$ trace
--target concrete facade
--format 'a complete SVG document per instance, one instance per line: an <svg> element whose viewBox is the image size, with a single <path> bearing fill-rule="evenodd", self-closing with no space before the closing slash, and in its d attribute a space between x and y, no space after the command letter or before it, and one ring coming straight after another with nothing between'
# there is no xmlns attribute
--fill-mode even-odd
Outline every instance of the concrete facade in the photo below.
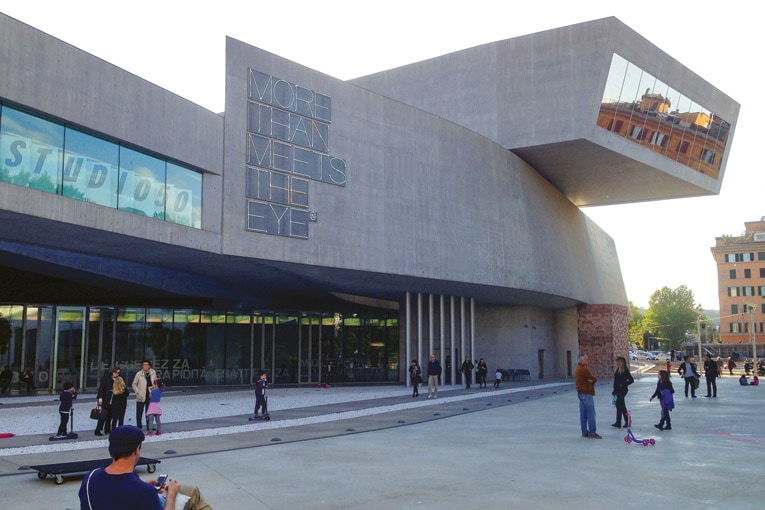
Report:
<svg viewBox="0 0 765 510"><path fill-rule="evenodd" d="M593 21L479 46L352 80L357 84L436 114L491 138L529 163L575 204L580 206L612 204L719 193L723 175L711 178L656 154L651 154L595 126L613 54L617 54L700 103L731 124L732 137L740 105L614 17ZM730 148L729 143L722 162L723 168Z"/></svg>
<svg viewBox="0 0 765 510"><path fill-rule="evenodd" d="M716 181L617 138L595 124L612 53L618 51L691 90L735 123L738 105L612 18L478 47L346 83L234 39L226 39L226 115L215 114L0 13L0 98L4 105L21 107L180 162L203 173L202 229L184 227L0 181L0 250L6 270L56 276L75 286L83 282L109 293L116 288L136 303L149 298L160 302L254 309L259 307L330 310L367 300L398 304L402 321L411 312L417 324L402 331L399 370L404 381L409 349L421 354L436 347L443 359L443 329L433 325L443 314L405 307L409 295L470 299L471 309L459 317L469 325L447 341L451 349L489 359L490 368L527 368L534 378L567 376L583 340L576 306L605 305L621 324L603 337L603 370L610 369L610 356L627 347L623 321L627 300L613 239L579 210L577 206L717 193L723 174ZM336 173L306 174L300 158L276 150L305 151L317 117L316 160L331 162ZM18 287L0 298L0 302L32 301ZM283 191L289 186L289 205L264 196ZM66 302L83 303L73 291ZM297 95L290 101L275 96L279 93ZM261 213L279 210L270 221ZM299 218L288 224L283 213ZM258 230L269 221L270 232Z"/></svg>

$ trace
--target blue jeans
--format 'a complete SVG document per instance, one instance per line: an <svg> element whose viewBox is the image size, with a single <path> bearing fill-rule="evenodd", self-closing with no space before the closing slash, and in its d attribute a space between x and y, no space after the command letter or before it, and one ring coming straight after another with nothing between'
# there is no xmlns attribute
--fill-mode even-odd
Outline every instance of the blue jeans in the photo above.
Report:
<svg viewBox="0 0 765 510"><path fill-rule="evenodd" d="M596 417L594 399L593 395L578 393L580 414L580 422L582 435L591 435L596 433Z"/></svg>
<svg viewBox="0 0 765 510"><path fill-rule="evenodd" d="M669 410L662 407L661 413L661 417L659 425L662 427L671 427L670 411Z"/></svg>

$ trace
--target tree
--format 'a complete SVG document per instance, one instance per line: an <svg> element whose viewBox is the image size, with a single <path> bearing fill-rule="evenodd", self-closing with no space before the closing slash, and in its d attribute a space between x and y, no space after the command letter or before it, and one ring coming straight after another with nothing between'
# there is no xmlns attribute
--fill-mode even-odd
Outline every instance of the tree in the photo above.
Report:
<svg viewBox="0 0 765 510"><path fill-rule="evenodd" d="M630 313L631 317L629 325L629 337L630 345L638 346L640 349L644 349L643 337L646 330L645 328L644 321L645 314L636 306L630 301L629 304Z"/></svg>
<svg viewBox="0 0 765 510"><path fill-rule="evenodd" d="M644 317L644 323L646 330L650 331L653 336L660 340L666 340L666 349L676 349L680 347L690 332L695 335L697 316L694 294L686 286L682 285L673 290L665 286L661 289L654 292L649 300L649 308Z"/></svg>

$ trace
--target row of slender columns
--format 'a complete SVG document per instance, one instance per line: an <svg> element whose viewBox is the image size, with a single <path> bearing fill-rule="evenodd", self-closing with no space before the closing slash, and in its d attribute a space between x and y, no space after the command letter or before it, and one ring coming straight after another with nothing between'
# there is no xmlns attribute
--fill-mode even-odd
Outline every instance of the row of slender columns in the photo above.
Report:
<svg viewBox="0 0 765 510"><path fill-rule="evenodd" d="M405 375L407 388L411 385L408 370L412 360L417 359L422 369L424 379L427 375L427 365L430 354L434 354L436 346L436 319L439 324L438 346L439 360L444 370L441 383L444 384L446 372L444 353L448 352L451 363L449 369L449 380L455 385L457 371L461 365L461 360L455 359L455 344L459 337L459 352L462 357L472 354L475 350L475 300L472 298L427 294L427 324L428 328L427 345L425 345L424 328L425 314L423 310L423 294L407 292L405 300L405 314L406 370ZM458 314L460 322L459 336L457 338L456 322ZM436 296L438 300L438 317L436 317ZM416 345L416 358L412 356L413 349ZM412 300L416 295L416 312ZM459 314L456 313L457 301L459 299ZM447 336L447 314L449 318L449 328ZM416 321L416 331L413 331L413 321ZM467 335L468 319L470 331ZM427 348L427 353L423 353L423 348ZM447 297L449 301L447 313Z"/></svg>

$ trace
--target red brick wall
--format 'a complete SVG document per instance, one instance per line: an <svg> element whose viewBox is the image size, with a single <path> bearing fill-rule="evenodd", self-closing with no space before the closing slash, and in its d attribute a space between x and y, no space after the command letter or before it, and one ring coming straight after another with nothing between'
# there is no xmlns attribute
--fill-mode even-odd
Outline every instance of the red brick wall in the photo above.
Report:
<svg viewBox="0 0 765 510"><path fill-rule="evenodd" d="M620 356L627 357L629 344L629 323L628 308L624 306L611 304L578 305L578 330L579 354L585 353L589 355L590 361L590 371L599 379L612 379L615 366L615 357Z"/></svg>

